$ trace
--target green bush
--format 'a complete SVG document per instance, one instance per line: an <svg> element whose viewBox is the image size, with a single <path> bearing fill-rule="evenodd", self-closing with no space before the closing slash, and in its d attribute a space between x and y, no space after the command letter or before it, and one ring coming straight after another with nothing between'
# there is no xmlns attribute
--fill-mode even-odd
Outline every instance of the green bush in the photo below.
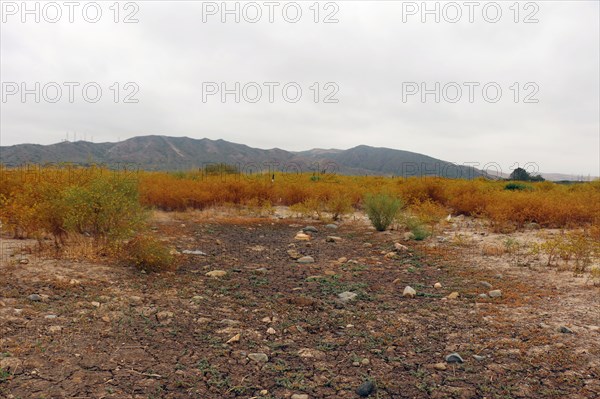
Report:
<svg viewBox="0 0 600 399"><path fill-rule="evenodd" d="M413 239L417 241L421 241L427 238L432 234L431 230L419 217L413 216L404 215L399 218L399 222L408 228L413 235Z"/></svg>
<svg viewBox="0 0 600 399"><path fill-rule="evenodd" d="M364 198L364 202L365 210L371 222L377 231L385 231L389 225L393 222L402 206L402 202L399 198L386 194L367 194Z"/></svg>
<svg viewBox="0 0 600 399"><path fill-rule="evenodd" d="M531 188L532 187L525 184L519 183L510 182L512 183L507 183L504 188L504 190L515 191L519 191L530 190Z"/></svg>
<svg viewBox="0 0 600 399"><path fill-rule="evenodd" d="M175 270L177 266L174 257L164 243L152 236L147 234L142 234L135 237L127 243L125 248L126 256L126 261L139 269L149 272L153 272L170 271Z"/></svg>

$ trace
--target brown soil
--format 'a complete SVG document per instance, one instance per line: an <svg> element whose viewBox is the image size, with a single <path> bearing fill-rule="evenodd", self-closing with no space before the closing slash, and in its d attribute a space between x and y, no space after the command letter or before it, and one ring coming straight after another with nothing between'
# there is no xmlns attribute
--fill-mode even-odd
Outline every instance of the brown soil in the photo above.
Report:
<svg viewBox="0 0 600 399"><path fill-rule="evenodd" d="M484 256L483 247L506 238L488 234L479 224L445 226L447 241L434 237L423 243L401 241L402 232L376 233L360 221L343 223L338 230L327 230L323 224L289 219L199 219L193 215L160 213L155 220L156 234L183 250L201 250L208 255L181 255L182 265L177 273L149 274L118 265L40 258L23 249L35 243L3 239L0 275L0 398L289 398L293 394L308 394L310 398L356 398L355 389L368 378L376 382L375 398L600 398L600 289L585 280L532 263L524 266L514 262L515 255ZM305 242L293 240L297 230L310 223L319 228L307 247ZM298 264L287 254L291 243L300 254L314 256L315 264ZM457 352L465 359L463 364L446 364L446 371L433 368L452 352ZM502 298L482 299L477 296L490 290L479 282L485 281L503 292ZM384 257L399 241L410 247L393 258ZM338 300L337 294L346 291L359 294L356 299L345 304ZM265 353L268 357L266 364L247 359L248 353ZM417 290L417 298L404 298L401 293L407 284ZM204 273L217 269L229 272L224 278L209 278ZM341 242L325 242L327 234L343 237ZM458 232L470 239L456 246ZM29 294L39 294L43 300L35 302L28 299ZM444 298L455 290L461 296L454 300ZM559 333L559 326L569 327L574 333ZM437 281L444 285L440 290L432 287ZM345 256L349 262L336 261Z"/></svg>

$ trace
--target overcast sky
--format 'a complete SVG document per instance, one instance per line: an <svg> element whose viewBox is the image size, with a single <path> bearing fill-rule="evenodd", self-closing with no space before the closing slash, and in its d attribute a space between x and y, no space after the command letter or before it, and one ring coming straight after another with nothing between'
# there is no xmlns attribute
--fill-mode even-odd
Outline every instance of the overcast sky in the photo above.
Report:
<svg viewBox="0 0 600 399"><path fill-rule="evenodd" d="M23 143L48 144L75 138L104 142L151 134L228 140L256 147L301 150L316 148L348 148L361 144L408 150L455 162L498 163L506 173L517 164L536 163L541 171L600 175L600 108L599 1L522 1L517 11L512 1L482 2L472 10L462 2L428 2L430 10L438 3L440 22L436 23L434 14L422 15L421 2L355 1L322 2L315 8L312 1L271 7L263 2L239 4L240 23L235 23L235 15L222 15L221 2L151 1L120 3L118 17L111 2L99 2L102 14L94 24L96 6L82 2L72 10L73 23L69 22L69 8L59 1L56 6L39 3L39 23L33 14L23 14L20 2L2 2L1 46L1 146ZM220 96L221 82L235 93L235 82L240 82L240 103L235 103L235 94ZM96 87L102 89L102 96L94 103ZM72 101L66 82L74 82ZM435 101L436 81L439 85L440 102ZM267 82L274 82L272 103ZM421 97L422 82L431 93ZM35 98L36 82L40 83L38 104ZM255 102L259 85L263 96ZM457 101L457 87L461 87L462 95ZM124 102L127 95L138 103ZM23 88L33 91L23 98ZM57 85L63 92L57 101ZM255 23L258 8L263 14ZM123 23L126 17L138 23ZM338 102L323 102L326 96ZM281 89L288 83L286 97ZM87 98L81 90L87 84Z"/></svg>

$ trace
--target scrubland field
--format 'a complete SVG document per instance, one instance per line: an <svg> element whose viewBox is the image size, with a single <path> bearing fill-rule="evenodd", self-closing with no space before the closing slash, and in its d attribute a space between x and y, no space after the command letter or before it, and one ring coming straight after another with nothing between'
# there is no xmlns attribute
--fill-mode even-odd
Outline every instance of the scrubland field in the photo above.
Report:
<svg viewBox="0 0 600 399"><path fill-rule="evenodd" d="M233 173L112 171L95 168L0 169L0 398L361 398L600 398L600 182L566 184L424 178L357 177L320 174L269 174L241 175Z"/></svg>

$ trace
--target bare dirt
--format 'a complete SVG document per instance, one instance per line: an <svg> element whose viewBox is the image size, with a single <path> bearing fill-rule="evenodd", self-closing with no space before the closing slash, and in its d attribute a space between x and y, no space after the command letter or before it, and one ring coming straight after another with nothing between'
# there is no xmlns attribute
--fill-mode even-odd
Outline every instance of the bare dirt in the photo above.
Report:
<svg viewBox="0 0 600 399"><path fill-rule="evenodd" d="M600 398L600 289L585 278L545 267L533 258L523 262L518 253L488 255L487 246L501 245L508 236L490 234L482 224L465 219L442 226L437 235L424 242L404 241L402 232L376 233L360 220L341 223L337 230L328 230L323 223L293 219L200 217L196 214L156 214L154 232L180 250L202 250L206 255L181 255L182 265L176 273L148 274L110 262L97 263L41 258L25 248L36 243L3 238L0 274L0 398L285 398L305 394L310 398L357 398L356 387L370 379L377 387L371 398ZM308 243L293 238L308 223L319 228ZM314 258L316 263L298 264L287 252L291 249ZM463 364L445 364L445 356L456 351L464 358ZM406 284L418 291L415 299L401 296ZM358 294L352 301L340 301L337 294L348 291ZM479 298L493 288L503 291L500 298ZM207 277L207 271L226 270L225 277ZM396 241L409 247L391 256ZM534 231L515 234L518 239L536 236ZM325 242L328 234L343 238L338 242ZM454 291L460 293L457 299L445 298ZM39 294L39 302L29 299L30 294ZM567 327L572 333L559 332L560 327Z"/></svg>

